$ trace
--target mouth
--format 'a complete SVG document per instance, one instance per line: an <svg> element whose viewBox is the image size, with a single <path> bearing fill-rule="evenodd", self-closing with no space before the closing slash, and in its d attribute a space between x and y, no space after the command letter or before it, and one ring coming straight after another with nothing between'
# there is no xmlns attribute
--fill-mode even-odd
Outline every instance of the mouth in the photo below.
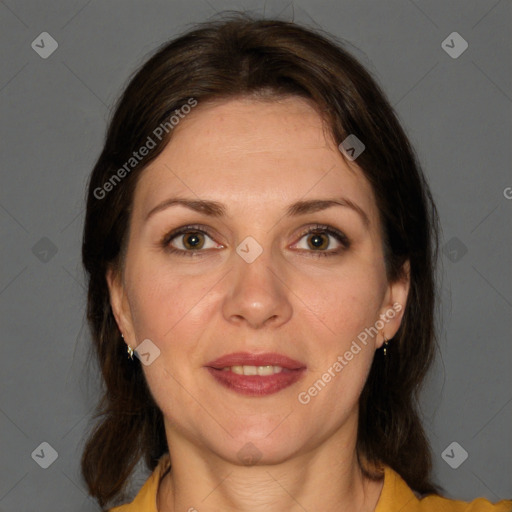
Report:
<svg viewBox="0 0 512 512"><path fill-rule="evenodd" d="M222 357L208 363L205 367L216 381L223 386L235 392L250 396L262 396L276 393L292 385L302 378L306 371L306 366L300 362L280 354L264 354L234 353Z"/></svg>

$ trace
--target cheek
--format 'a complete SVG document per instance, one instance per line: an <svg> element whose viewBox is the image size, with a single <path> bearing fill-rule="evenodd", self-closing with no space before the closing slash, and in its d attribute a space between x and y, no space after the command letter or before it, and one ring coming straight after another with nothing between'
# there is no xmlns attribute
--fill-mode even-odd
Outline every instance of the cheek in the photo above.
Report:
<svg viewBox="0 0 512 512"><path fill-rule="evenodd" d="M302 291L298 295L308 298L303 302L308 306L304 309L307 324L303 329L315 343L310 343L310 375L302 387L302 398L308 402L315 414L322 416L325 410L330 410L333 414L333 426L336 418L347 415L356 406L373 360L374 352L373 339L367 329L375 323L380 304L382 279L376 267L354 264L346 267L328 279L302 279L301 284Z"/></svg>
<svg viewBox="0 0 512 512"><path fill-rule="evenodd" d="M368 375L374 356L373 338L365 330L372 326L377 318L379 293L376 276L368 273L355 271L345 278L333 279L322 288L314 287L309 284L306 289L309 297L307 303L310 310L316 312L307 321L311 338L315 342L310 344L311 355L310 373L300 390L302 394L297 398L302 408L306 403L312 415L322 418L327 428L336 428L341 418L345 418L357 408L359 397Z"/></svg>
<svg viewBox="0 0 512 512"><path fill-rule="evenodd" d="M134 264L130 282L130 305L138 344L145 339L149 339L160 349L160 355L151 365L143 366L145 377L152 395L169 422L190 421L193 425L193 420L202 414L197 401L192 397L198 394L189 392L195 388L196 369L202 364L200 345L204 338L203 333L208 325L206 317L210 314L212 295L207 292L214 286L216 281L203 276L181 276L176 273L165 272L160 265L152 267ZM182 418L178 421L177 414Z"/></svg>
<svg viewBox="0 0 512 512"><path fill-rule="evenodd" d="M148 338L163 346L175 337L186 343L187 337L182 335L193 330L194 325L204 325L202 318L209 307L212 296L208 292L216 282L203 275L189 276L183 276L171 271L166 271L159 266L137 265L131 275L129 291L130 299L130 306L136 334L138 340Z"/></svg>
<svg viewBox="0 0 512 512"><path fill-rule="evenodd" d="M381 280L375 269L367 266L358 268L356 264L345 268L334 274L303 278L296 282L295 288L301 291L296 294L301 298L304 305L304 311L313 313L312 319L316 319L325 334L331 334L330 339L336 339L338 344L348 342L351 335L356 335L362 329L372 324L376 319L375 315L379 308L381 295Z"/></svg>

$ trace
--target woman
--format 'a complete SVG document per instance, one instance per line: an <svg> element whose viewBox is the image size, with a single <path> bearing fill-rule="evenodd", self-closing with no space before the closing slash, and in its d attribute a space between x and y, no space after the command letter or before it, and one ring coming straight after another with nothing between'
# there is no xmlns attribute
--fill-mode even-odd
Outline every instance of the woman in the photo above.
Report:
<svg viewBox="0 0 512 512"><path fill-rule="evenodd" d="M492 504L481 497L469 504L444 498L431 479L431 452L417 411L416 396L434 355L435 266L438 242L438 218L429 188L393 110L369 74L332 39L291 23L238 16L202 25L160 48L132 79L116 108L102 153L90 178L83 243L83 261L89 276L88 316L106 390L97 412L101 418L83 450L82 471L90 492L101 506L123 503L129 477L141 456L152 473L132 503L111 509L118 512L322 510L351 511L511 511L512 500Z"/></svg>

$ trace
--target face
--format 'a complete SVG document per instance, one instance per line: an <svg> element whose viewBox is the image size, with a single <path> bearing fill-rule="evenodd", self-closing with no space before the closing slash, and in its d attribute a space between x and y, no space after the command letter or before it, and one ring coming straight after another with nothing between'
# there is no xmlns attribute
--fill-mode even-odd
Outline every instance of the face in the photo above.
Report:
<svg viewBox="0 0 512 512"><path fill-rule="evenodd" d="M107 274L113 312L126 341L133 349L146 339L150 364L142 366L150 389L164 415L168 440L184 438L198 447L238 464L249 443L253 443L262 462L274 463L321 446L328 437L355 441L358 401L376 350L384 340L378 330L389 339L398 331L408 292L408 282L389 283L386 278L379 219L373 191L355 162L346 162L335 144L326 137L320 116L305 99L291 98L273 102L243 99L198 106L174 129L173 138L162 153L144 170L136 187L123 275ZM288 370L288 377L273 377L277 389L262 383L263 394L223 385L209 363L224 355L241 352L253 354L274 353L286 356L300 363L302 370ZM221 203L224 212L199 209L169 203L170 198ZM293 203L327 199L343 203L322 208L289 208ZM231 383L265 382L266 376L248 378L232 373Z"/></svg>

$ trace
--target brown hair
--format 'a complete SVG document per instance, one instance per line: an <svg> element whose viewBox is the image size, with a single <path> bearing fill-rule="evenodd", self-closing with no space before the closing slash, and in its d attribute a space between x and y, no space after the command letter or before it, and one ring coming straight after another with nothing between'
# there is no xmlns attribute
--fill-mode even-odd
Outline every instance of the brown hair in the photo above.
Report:
<svg viewBox="0 0 512 512"><path fill-rule="evenodd" d="M82 473L90 493L102 506L121 496L138 461L143 457L147 468L152 471L162 455L168 451L162 415L147 386L139 359L130 361L111 309L106 274L108 267L122 268L134 191L138 178L145 167L160 154L172 135L172 130L162 138L145 158L110 189L107 196L98 198L98 192L146 141L152 132L192 97L199 103L252 95L275 98L292 95L309 98L321 113L332 137L339 145L350 133L355 135L367 146L356 160L374 190L381 221L387 277L391 283L402 277L402 266L407 259L410 263L410 290L401 325L390 345L385 359L378 349L360 399L357 451L361 463L387 464L400 474L411 488L420 493L439 493L440 488L431 481L431 452L419 415L418 397L421 385L435 354L435 269L438 253L438 215L427 183L408 140L392 108L368 71L331 36L285 21L257 19L237 13L198 25L183 35L161 46L131 79L119 100L109 126L104 147L90 177L83 239L82 256L88 279L87 315L92 334L94 354L99 364L105 388L95 414L96 426L87 439L81 461ZM365 474L373 479L377 476L362 464Z"/></svg>

